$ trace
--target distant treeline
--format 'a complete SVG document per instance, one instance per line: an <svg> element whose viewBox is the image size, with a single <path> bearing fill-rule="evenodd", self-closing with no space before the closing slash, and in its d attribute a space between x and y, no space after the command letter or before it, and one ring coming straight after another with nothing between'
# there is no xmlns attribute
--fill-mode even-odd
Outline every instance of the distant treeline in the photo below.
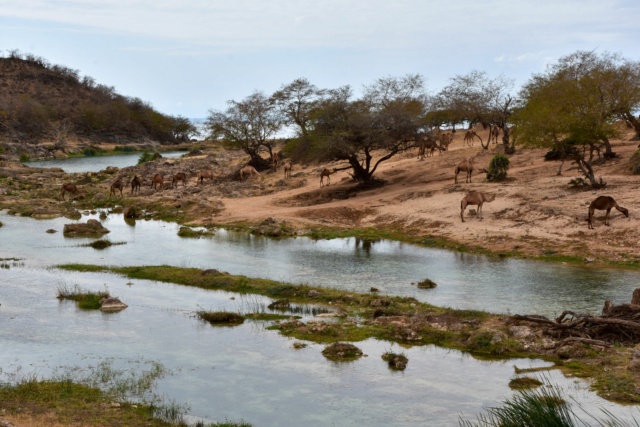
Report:
<svg viewBox="0 0 640 427"><path fill-rule="evenodd" d="M197 128L186 118L169 116L156 111L147 103L138 98L133 98L120 95L112 87L96 83L94 79L88 76L81 77L78 71L64 66L51 64L43 58L10 50L6 55L0 55L0 136L14 142L50 140L62 145L66 139L76 137L87 138L94 141L109 141L121 144L147 139L166 144L184 142L197 134Z"/></svg>

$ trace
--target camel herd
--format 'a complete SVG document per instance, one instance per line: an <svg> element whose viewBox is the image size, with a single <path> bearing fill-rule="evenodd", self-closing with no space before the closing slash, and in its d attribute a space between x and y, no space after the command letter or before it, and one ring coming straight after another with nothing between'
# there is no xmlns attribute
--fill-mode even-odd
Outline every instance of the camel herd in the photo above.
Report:
<svg viewBox="0 0 640 427"><path fill-rule="evenodd" d="M608 226L610 213L613 207L628 217L629 213L628 209L621 207L611 196L599 196L589 204L587 219L589 229L593 229L594 210L605 210L604 224ZM419 160L424 159L428 149L432 157L435 150L446 151L453 138L453 132L439 134L437 141L432 134L424 135L416 144L419 150ZM464 213L468 205L477 206L477 217L482 220L482 205L495 200L495 194L490 194L477 191L469 191L460 202L460 219L464 222ZM474 163L474 157L468 157L459 162L455 167L454 174L454 183L458 185L458 173L465 172L465 183L472 183L472 173L476 170ZM241 180L258 176L264 181L264 177L252 165L244 165L238 172ZM339 171L335 168L331 169L323 168L320 174L320 187L329 186L332 175ZM110 196L117 196L118 191L122 198L125 185L122 177L118 177L110 186ZM185 188L187 184L187 174L182 171L171 176L171 188L177 188L181 181ZM212 181L217 177L211 170L200 170L196 178L196 185L203 184L205 179ZM151 178L150 187L155 190L164 189L164 175L157 173ZM64 201L66 192L76 196L80 191L75 184L67 183L62 185L60 196ZM132 195L140 192L144 180L136 175L130 181ZM465 132L464 141L465 145L473 146L474 138L482 139L472 130ZM289 161L283 164L285 179L290 179L293 168L293 164ZM280 162L278 154L274 152L271 157L272 168L275 173ZM490 130L490 140L497 140L498 128L493 126ZM478 171L487 172L483 167Z"/></svg>

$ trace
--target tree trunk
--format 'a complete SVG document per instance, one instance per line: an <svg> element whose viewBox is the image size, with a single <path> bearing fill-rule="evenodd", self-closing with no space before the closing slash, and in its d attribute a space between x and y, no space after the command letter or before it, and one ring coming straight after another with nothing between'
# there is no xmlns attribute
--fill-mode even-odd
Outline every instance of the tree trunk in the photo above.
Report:
<svg viewBox="0 0 640 427"><path fill-rule="evenodd" d="M366 182L371 180L371 175L368 170L368 169L364 167L358 160L357 156L353 156L348 159L349 163L353 169L353 176L356 181Z"/></svg>
<svg viewBox="0 0 640 427"><path fill-rule="evenodd" d="M632 125L636 133L636 138L640 138L640 122L634 115L629 112L625 112L623 115L626 120Z"/></svg>
<svg viewBox="0 0 640 427"><path fill-rule="evenodd" d="M502 127L503 135L503 142L505 154L514 154L515 152L515 144L511 145L510 140L510 131L509 126L505 125Z"/></svg>

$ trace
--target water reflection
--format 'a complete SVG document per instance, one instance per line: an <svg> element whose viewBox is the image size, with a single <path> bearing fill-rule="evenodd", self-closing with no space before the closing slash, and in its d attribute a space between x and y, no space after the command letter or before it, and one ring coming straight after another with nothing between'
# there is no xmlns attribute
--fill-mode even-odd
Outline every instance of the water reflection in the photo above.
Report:
<svg viewBox="0 0 640 427"><path fill-rule="evenodd" d="M97 172L110 166L114 166L121 168L136 165L141 154L142 153L129 153L104 156L78 157L57 160L35 161L26 163L29 167L44 168L62 168L66 173L89 172ZM185 154L185 151L175 151L173 152L165 152L160 154L165 158L176 158Z"/></svg>
<svg viewBox="0 0 640 427"><path fill-rule="evenodd" d="M6 225L0 228L0 258L23 258L27 266L34 267L76 262L107 265L156 265L160 264L220 270L235 274L364 292L375 286L383 294L415 297L422 301L438 305L466 309L479 309L498 313L541 314L556 316L566 309L584 312L599 312L606 298L618 303L627 303L640 278L639 272L553 264L458 253L419 247L399 242L385 241L364 241L353 238L329 240L314 240L306 238L276 240L219 229L212 238L186 239L177 236L178 226L168 222L138 220L134 223L126 223L120 215L110 215L102 222L111 232L104 237L111 241L127 243L99 251L79 246L94 241L86 238L65 238L61 232L47 235L46 230L51 228L61 231L68 219L36 220L0 214L0 220ZM427 278L439 284L435 289L419 289L414 284Z"/></svg>
<svg viewBox="0 0 640 427"><path fill-rule="evenodd" d="M269 301L257 295L249 301L231 293L210 291L138 279L128 286L128 279L116 275L65 272L54 269L32 269L17 267L2 272L0 323L0 366L7 371L18 366L43 376L51 374L60 366L90 366L106 359L115 360L114 366L128 369L138 364L141 358L157 360L175 373L159 382L159 392L190 406L190 415L211 420L243 419L257 426L424 426L456 426L459 413L473 418L485 406L495 405L512 394L507 385L514 372L513 365L523 368L547 366L545 362L523 359L494 362L477 360L463 353L430 346L405 348L395 344L371 339L357 344L368 356L348 364L328 362L321 354L322 345L312 343L300 350L292 349L293 340L264 329L261 322L250 321L235 328L215 328L195 317L197 309L246 312ZM78 310L73 302L55 300L56 287L58 283L78 284L87 289L97 291L106 287L130 306L124 311L107 315L97 311ZM595 411L603 407L625 420L638 413L632 408L613 405L588 392L586 383L569 381L557 371L547 372L547 381L558 385L581 404ZM405 372L391 372L381 357L385 351L403 352L410 360Z"/></svg>

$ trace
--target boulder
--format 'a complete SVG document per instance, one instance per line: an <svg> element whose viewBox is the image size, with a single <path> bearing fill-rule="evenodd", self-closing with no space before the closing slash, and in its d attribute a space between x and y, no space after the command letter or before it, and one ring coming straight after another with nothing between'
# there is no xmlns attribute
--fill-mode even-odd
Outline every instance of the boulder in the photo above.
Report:
<svg viewBox="0 0 640 427"><path fill-rule="evenodd" d="M107 297L109 298L104 298L100 300L101 305L100 310L109 312L118 311L122 310L129 307L117 298L113 297Z"/></svg>
<svg viewBox="0 0 640 427"><path fill-rule="evenodd" d="M105 234L111 231L102 226L100 222L94 219L89 219L86 223L68 224L64 224L63 234L68 237L80 237L93 236Z"/></svg>

